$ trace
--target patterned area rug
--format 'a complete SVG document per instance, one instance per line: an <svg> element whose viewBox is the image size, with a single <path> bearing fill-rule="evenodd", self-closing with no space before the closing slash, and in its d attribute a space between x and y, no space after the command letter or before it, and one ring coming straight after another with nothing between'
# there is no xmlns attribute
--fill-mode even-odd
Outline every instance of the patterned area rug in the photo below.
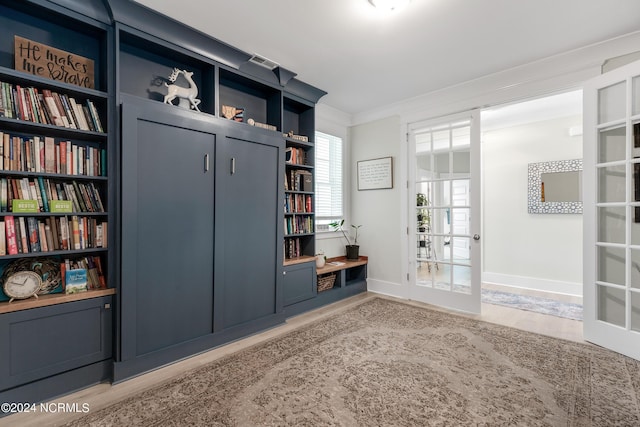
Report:
<svg viewBox="0 0 640 427"><path fill-rule="evenodd" d="M561 340L375 297L341 313L226 357L77 420L71 426L457 426L492 426L503 425L536 426L640 426L640 362L594 346Z"/></svg>
<svg viewBox="0 0 640 427"><path fill-rule="evenodd" d="M517 294L486 289L482 289L481 294L481 301L484 303L499 305L551 315L576 320L582 320L582 305L580 304L563 302L547 298Z"/></svg>

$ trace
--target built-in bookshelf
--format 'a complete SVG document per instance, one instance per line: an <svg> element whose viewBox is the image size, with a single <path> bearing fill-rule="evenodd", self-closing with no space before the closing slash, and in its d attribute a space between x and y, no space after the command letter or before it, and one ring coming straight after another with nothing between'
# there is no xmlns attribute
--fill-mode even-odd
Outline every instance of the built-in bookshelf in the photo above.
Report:
<svg viewBox="0 0 640 427"><path fill-rule="evenodd" d="M0 268L3 272L20 266L25 269L44 260L58 265L59 286L41 289L40 295L52 294L44 300L49 305L65 302L65 265L75 264L77 268L101 272L97 276L89 275L88 289L107 289L106 273L108 241L107 176L107 133L102 117L106 117L107 95L90 90L57 84L11 70L0 69ZM0 304L10 304L7 297L1 293ZM32 262L21 262L28 258Z"/></svg>
<svg viewBox="0 0 640 427"><path fill-rule="evenodd" d="M315 216L314 169L315 161L313 140L315 123L313 105L291 96L285 96L283 104L283 126L286 147L285 166L286 172L284 194L284 243L285 265L290 265L300 262L312 261L315 250Z"/></svg>
<svg viewBox="0 0 640 427"><path fill-rule="evenodd" d="M106 61L100 48L104 46L106 30L65 18L57 21L36 9L28 10L17 5L15 10L2 3L0 22L8 35L0 44L0 159L0 275L18 267L28 269L39 263L57 264L61 284L54 289L44 288L39 292L37 307L67 302L64 286L64 264L101 271L96 275L89 275L91 289L108 289L108 225L109 221L107 161L109 100L103 66ZM57 75L19 70L13 62L20 37L28 36L36 43L47 43L53 53L57 48L70 52L68 59L81 57L93 62L95 66L91 86L76 84L74 78L63 78ZM27 300L10 302L0 287L0 312L10 312L35 307ZM88 293L79 300L103 295Z"/></svg>
<svg viewBox="0 0 640 427"><path fill-rule="evenodd" d="M19 401L21 396L37 402L108 379L113 353L113 305L116 288L111 272L117 259L113 254L112 231L115 183L110 175L114 133L114 101L110 92L114 86L113 31L107 7L100 1L24 1L0 0L0 165L0 337L7 351L0 351L0 398L4 401ZM25 271L36 273L42 280L36 296L10 301L3 290L8 278ZM77 284L77 293L67 293L64 280ZM43 355L36 360L30 359L33 354ZM24 360L31 360L29 368L24 365ZM15 333L21 328L29 333Z"/></svg>

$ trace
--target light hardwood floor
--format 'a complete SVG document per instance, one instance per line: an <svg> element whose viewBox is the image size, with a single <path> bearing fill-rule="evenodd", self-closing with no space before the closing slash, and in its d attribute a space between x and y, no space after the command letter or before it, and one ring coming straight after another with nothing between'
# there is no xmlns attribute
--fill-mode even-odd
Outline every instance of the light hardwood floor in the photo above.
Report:
<svg viewBox="0 0 640 427"><path fill-rule="evenodd" d="M156 370L138 377L115 385L101 384L52 400L56 403L69 403L88 404L90 413L104 407L166 381L186 371L193 369L240 350L260 343L331 315L348 309L376 296L405 302L412 305L447 311L420 302L401 300L396 298L370 293L364 293L339 302L289 319L286 324L274 328ZM482 304L482 315L472 315L457 313L478 319L555 337L582 342L582 322L489 304ZM19 427L58 426L84 414L64 413L44 413L37 411L33 413L18 414L0 418L0 427L14 426ZM528 293L523 289L521 293Z"/></svg>

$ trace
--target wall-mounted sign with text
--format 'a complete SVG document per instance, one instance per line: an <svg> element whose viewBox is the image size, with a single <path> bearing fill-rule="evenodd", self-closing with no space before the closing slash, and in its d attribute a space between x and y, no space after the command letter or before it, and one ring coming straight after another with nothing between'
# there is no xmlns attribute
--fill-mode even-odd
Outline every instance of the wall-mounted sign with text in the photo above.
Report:
<svg viewBox="0 0 640 427"><path fill-rule="evenodd" d="M90 59L33 41L16 35L14 36L15 54L14 69L34 75L87 88L94 89L94 61Z"/></svg>

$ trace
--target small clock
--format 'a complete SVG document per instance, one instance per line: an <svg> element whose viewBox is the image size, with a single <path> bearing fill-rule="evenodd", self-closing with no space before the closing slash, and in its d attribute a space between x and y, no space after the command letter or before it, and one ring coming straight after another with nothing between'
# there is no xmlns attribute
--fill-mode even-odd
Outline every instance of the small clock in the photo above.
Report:
<svg viewBox="0 0 640 427"><path fill-rule="evenodd" d="M4 282L3 289L5 294L12 299L8 302L11 302L15 299L27 299L34 295L37 299L37 293L40 289L42 285L42 279L39 274L32 271L19 271L9 276Z"/></svg>

